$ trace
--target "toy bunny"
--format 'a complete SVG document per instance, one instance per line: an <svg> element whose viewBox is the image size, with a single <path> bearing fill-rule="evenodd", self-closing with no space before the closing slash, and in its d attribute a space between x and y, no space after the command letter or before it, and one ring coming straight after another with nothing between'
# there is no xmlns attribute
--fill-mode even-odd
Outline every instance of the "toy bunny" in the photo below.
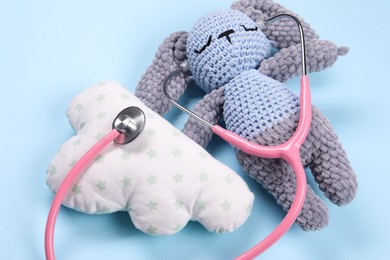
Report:
<svg viewBox="0 0 390 260"><path fill-rule="evenodd" d="M292 13L281 6L269 0L243 0L234 3L231 10L221 11L212 13L199 20L189 33L183 32L174 33L162 44L153 63L148 69L136 89L137 96L146 104L160 114L164 114L169 108L169 103L162 93L161 82L168 74L176 69L186 58L195 83L207 93L195 108L194 112L213 124L224 118L228 129L252 142L264 145L278 145L289 139L294 132L299 119L299 98L288 89L284 82L300 73L300 49L298 33L294 23L283 19L259 29L255 21L266 19L280 13ZM348 203L355 197L357 186L356 177L344 151L331 125L322 113L314 105L311 129L307 138L301 149L301 159L304 166L310 168L320 188L331 201L340 206ZM281 159L266 159L258 158L237 150L236 155L241 166L269 192L274 196L278 204L286 211L291 205L295 191L295 179L291 167ZM336 60L338 55L344 55L349 51L345 48L337 48L332 42L320 40L313 30L303 22L306 41L308 68L309 72L322 70L332 65ZM307 196L302 210L296 222L303 230L319 230L328 224L328 209L308 185ZM208 144L212 135L211 131L194 120L190 119L185 126L183 132L204 147ZM173 77L169 87L171 96L177 100L185 89L186 82L189 78L189 74ZM271 44L279 50L275 55L271 57Z"/></svg>

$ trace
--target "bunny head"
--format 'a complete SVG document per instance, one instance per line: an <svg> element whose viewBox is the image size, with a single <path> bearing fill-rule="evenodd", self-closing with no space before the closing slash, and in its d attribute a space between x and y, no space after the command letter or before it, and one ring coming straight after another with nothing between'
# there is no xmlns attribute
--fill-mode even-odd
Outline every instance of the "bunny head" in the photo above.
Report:
<svg viewBox="0 0 390 260"><path fill-rule="evenodd" d="M204 91L208 93L215 89L219 88L244 71L257 68L262 60L270 56L271 50L271 46L270 42L254 21L251 18L237 10L224 10L211 13L201 18L195 25L189 33L187 43L187 53L189 65L195 81Z"/></svg>

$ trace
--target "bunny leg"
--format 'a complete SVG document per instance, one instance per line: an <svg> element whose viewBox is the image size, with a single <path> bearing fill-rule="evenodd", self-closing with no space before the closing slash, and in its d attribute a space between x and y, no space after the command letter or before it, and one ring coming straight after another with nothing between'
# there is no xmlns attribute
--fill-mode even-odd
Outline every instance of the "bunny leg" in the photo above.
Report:
<svg viewBox="0 0 390 260"><path fill-rule="evenodd" d="M265 60L260 64L259 71L263 74L281 82L285 82L295 76L301 74L301 48L300 43L281 50L272 57ZM348 48L344 47L339 48L333 43L329 41L313 39L315 40L306 41L306 50L307 68L308 72L321 71L333 65L336 61L339 55L344 55L348 52Z"/></svg>
<svg viewBox="0 0 390 260"><path fill-rule="evenodd" d="M136 88L135 95L145 104L150 108L161 115L165 114L170 107L169 101L168 100L163 93L162 88L162 82L170 73L177 69L182 62L186 59L186 52L187 32L175 32L166 39L159 48L152 63L148 68ZM186 87L185 82L188 76L182 73L171 79L167 89L168 93L176 100L182 95Z"/></svg>
<svg viewBox="0 0 390 260"><path fill-rule="evenodd" d="M334 131L333 128L325 116L315 107L313 107L313 116L311 129L305 145L311 149L306 149L307 153L304 157L311 159L306 162L309 166L315 178L315 181L319 184L319 188L323 191L326 197L333 203L340 206L347 204L356 196L357 184L356 176L353 171L345 152Z"/></svg>
<svg viewBox="0 0 390 260"><path fill-rule="evenodd" d="M295 196L296 179L293 170L287 162L281 159L265 159L249 155L241 151L237 151L237 158L240 164L249 175L260 183L269 193L273 195L279 205L281 205L285 211L288 211L292 203ZM305 202L296 222L302 229L307 231L318 230L324 227L328 224L328 210L322 200L317 196L308 184Z"/></svg>
<svg viewBox="0 0 390 260"><path fill-rule="evenodd" d="M279 205L281 205L285 211L289 210L295 196L295 192L296 182L295 175L290 165L282 159L266 159L246 154L239 150L236 155L240 164L249 175L260 183L269 193L273 195ZM306 198L303 207L296 221L297 224L304 230L318 230L326 226L328 222L328 210L323 201L317 196L308 184ZM254 134L249 141L263 145L278 145L288 140L292 135L299 120L299 113L297 113L261 133ZM301 160L306 168L311 149L310 142L305 141L304 145L301 148Z"/></svg>
<svg viewBox="0 0 390 260"><path fill-rule="evenodd" d="M317 108L313 106L312 113L312 121L311 128L307 137L300 150L301 158L304 167L309 166L319 187L330 201L340 206L349 203L354 197L356 193L357 185L356 177L346 156L346 154L336 136L331 125L325 117ZM264 159L252 156L238 150L237 157L239 162L249 175L263 185L264 188L274 196L277 201L285 211L289 209L295 195L295 177L291 167L283 159ZM328 222L328 211L325 205L308 185L307 195L301 212L296 222L303 230L317 230L326 226ZM277 145L283 143L291 137L299 120L299 112L291 117L255 136L249 141L264 145Z"/></svg>
<svg viewBox="0 0 390 260"><path fill-rule="evenodd" d="M300 17L284 7L270 0L240 0L232 4L231 8L241 11L250 17L255 21L268 19L278 14L285 13L291 14L298 18L302 24L306 39L310 40L319 38L313 29ZM300 43L299 32L295 22L290 19L283 18L264 26L262 30L269 40L274 41L276 48L285 48Z"/></svg>
<svg viewBox="0 0 390 260"><path fill-rule="evenodd" d="M193 112L199 116L212 124L217 124L221 117L223 112L224 94L224 87L216 89L211 92L203 97L203 99L199 101L195 107ZM207 146L210 141L212 137L212 133L211 129L200 123L191 117L186 123L182 132L203 147Z"/></svg>

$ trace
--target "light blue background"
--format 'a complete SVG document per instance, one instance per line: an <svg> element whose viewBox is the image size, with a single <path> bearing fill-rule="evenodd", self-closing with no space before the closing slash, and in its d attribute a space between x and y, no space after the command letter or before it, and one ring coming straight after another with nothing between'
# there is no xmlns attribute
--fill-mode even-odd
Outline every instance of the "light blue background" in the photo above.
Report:
<svg viewBox="0 0 390 260"><path fill-rule="evenodd" d="M44 259L43 240L46 217L53 197L45 183L45 169L61 144L73 134L64 113L72 97L92 84L108 79L115 80L132 90L151 61L159 45L171 32L189 29L200 16L212 10L230 7L231 1L185 1L179 0L157 1L79 1L17 0L0 2L0 75L1 91L0 114L1 118L0 183L0 259ZM351 205L341 208L327 203L330 208L330 226L319 232L304 232L294 226L283 239L263 255L262 259L389 259L389 188L390 180L389 159L390 107L388 78L389 74L389 4L384 0L360 1L308 1L296 1L278 0L282 4L300 14L323 38L351 48L350 54L342 58L330 69L311 75L313 101L330 119L343 143L358 177L359 185L358 195ZM234 233L222 235L210 234L199 224L191 223L179 234L167 237L151 237L136 230L125 213L94 216L87 215L63 208L58 219L56 231L56 252L58 259L230 259L248 249L268 234L283 219L284 213L258 184L244 175L234 158L232 148L216 139L208 150L244 177L256 197L253 213L247 223ZM167 118L181 128L186 117L173 110ZM191 91L183 99L186 104L193 104L200 95L200 91ZM298 80L289 83L296 91Z"/></svg>

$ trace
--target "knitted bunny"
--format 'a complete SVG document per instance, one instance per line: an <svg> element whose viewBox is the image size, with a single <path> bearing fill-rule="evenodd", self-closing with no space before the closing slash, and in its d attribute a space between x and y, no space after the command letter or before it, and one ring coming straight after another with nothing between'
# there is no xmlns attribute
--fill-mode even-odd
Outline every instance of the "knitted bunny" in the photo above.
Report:
<svg viewBox="0 0 390 260"><path fill-rule="evenodd" d="M254 21L260 19L265 19L279 13L289 12L282 7L268 0L258 0L246 1L242 0L233 4L233 10L229 10L211 13L197 22L187 37L185 32L176 33L166 40L157 54L153 64L147 71L137 88L137 96L161 115L169 108L168 102L161 93L161 81L187 57L194 80L207 94L195 107L195 113L212 123L216 123L223 117L228 129L252 142L264 145L278 145L289 139L294 132L299 120L299 98L282 83L300 72L300 55L299 36L293 22L283 19L264 27L262 32ZM306 140L301 149L301 160L305 167L310 167L320 188L331 201L338 205L345 205L354 198L357 186L356 178L344 151L329 122L314 105L311 129ZM258 158L237 150L238 161L246 171L274 196L278 203L287 211L291 205L295 191L295 177L291 168L283 159L266 159ZM330 66L334 63L338 55L346 54L347 48L339 48L327 41L321 41L315 33L307 24L303 23L305 33L309 71L318 71ZM307 198L296 223L305 230L317 230L327 225L328 213L325 205L308 185ZM207 145L211 138L211 131L191 118L183 130L186 134L203 146ZM172 97L177 98L182 94L188 75L179 75L171 81L169 88ZM271 57L271 41L280 51Z"/></svg>

